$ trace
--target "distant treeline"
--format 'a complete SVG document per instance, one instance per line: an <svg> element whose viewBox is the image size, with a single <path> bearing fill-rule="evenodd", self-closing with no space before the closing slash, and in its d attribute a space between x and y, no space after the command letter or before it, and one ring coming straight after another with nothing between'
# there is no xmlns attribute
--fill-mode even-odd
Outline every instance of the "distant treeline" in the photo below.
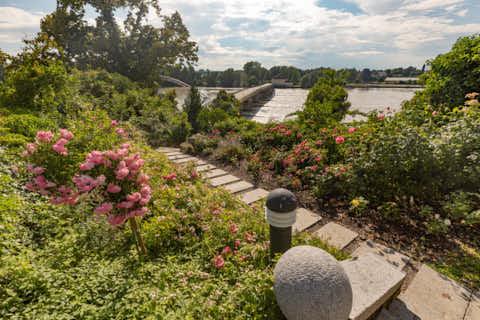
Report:
<svg viewBox="0 0 480 320"><path fill-rule="evenodd" d="M311 88L317 82L318 78L325 74L325 71L331 69L323 67L303 70L292 66L275 66L269 69L262 66L259 62L252 61L245 64L242 70L234 70L232 67L224 71L196 70L192 67L184 67L175 69L169 74L173 77L192 85L207 87L250 87L270 82L272 78L285 78L295 86L306 88ZM382 82L388 77L416 77L420 75L424 72L424 66L421 70L411 66L406 68L398 68L382 70L371 70L367 68L361 70L353 69L344 69L338 70L342 73L349 74L346 78L348 83L359 83Z"/></svg>

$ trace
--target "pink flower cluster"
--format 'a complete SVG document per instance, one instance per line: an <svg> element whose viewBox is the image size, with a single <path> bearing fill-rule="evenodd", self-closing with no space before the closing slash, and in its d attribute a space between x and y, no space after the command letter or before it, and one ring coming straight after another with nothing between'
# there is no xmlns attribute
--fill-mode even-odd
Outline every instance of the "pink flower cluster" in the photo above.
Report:
<svg viewBox="0 0 480 320"><path fill-rule="evenodd" d="M85 160L79 167L80 172L71 179L70 186L61 185L58 189L56 184L48 180L44 174L51 171L48 167L48 162L43 166L37 164L46 161L42 154L36 158L38 163L27 165L27 171L34 176L27 185L27 190L36 191L44 195L49 195L52 204L68 204L72 205L78 202L80 197L86 195L96 189L98 196L102 199L102 203L95 208L94 212L98 215L108 214L108 221L113 227L124 223L128 218L144 216L148 211L147 205L151 198L151 188L147 183L151 177L141 170L144 162L139 153L130 153L131 144L127 143L121 145L118 149L105 151L92 151L86 155ZM71 132L65 129L59 129L61 137L54 144L54 135L49 131L40 131L37 135L37 142L27 146L25 153L27 157L38 151L40 146L47 150L53 150L59 155L64 156L68 155L66 145L74 136ZM115 127L117 122L112 122L110 126Z"/></svg>

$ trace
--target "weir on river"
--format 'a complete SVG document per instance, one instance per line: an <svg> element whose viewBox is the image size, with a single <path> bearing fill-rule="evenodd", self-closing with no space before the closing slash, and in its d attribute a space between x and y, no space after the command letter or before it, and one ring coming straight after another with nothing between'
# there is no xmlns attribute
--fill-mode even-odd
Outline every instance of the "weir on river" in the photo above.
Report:
<svg viewBox="0 0 480 320"><path fill-rule="evenodd" d="M248 119L263 123L274 121L283 121L289 114L302 109L308 95L309 89L292 88L284 89L275 88L272 95L248 105L242 111L242 116ZM421 88L347 88L349 99L352 105L351 110L358 110L363 112L367 112L375 109L384 110L388 105L393 111L400 110L402 101L411 99L416 91L421 90ZM204 105L210 103L215 97L219 91L223 89L232 94L236 94L246 88L210 88L200 87L199 89L204 101ZM189 88L175 88L177 92L177 100L179 107L183 106L184 101L188 94ZM353 121L351 117L347 116L345 122ZM163 88L159 92L164 92L170 88Z"/></svg>

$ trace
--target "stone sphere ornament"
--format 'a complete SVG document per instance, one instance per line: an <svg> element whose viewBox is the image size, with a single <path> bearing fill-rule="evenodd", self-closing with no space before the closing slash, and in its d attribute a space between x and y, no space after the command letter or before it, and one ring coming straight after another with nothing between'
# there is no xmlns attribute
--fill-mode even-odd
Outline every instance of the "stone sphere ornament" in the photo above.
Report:
<svg viewBox="0 0 480 320"><path fill-rule="evenodd" d="M347 275L337 260L324 250L311 246L298 246L290 249L281 256L274 269L274 290L278 305L285 316L289 320L348 320L352 305L353 296L351 286Z"/></svg>

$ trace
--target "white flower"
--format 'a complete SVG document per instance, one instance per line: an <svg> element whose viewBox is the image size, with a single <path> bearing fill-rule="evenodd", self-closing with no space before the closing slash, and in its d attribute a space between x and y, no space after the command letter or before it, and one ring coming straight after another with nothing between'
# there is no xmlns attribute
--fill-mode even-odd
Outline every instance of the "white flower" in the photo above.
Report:
<svg viewBox="0 0 480 320"><path fill-rule="evenodd" d="M440 219L440 215L439 214L435 214L435 219Z"/></svg>
<svg viewBox="0 0 480 320"><path fill-rule="evenodd" d="M450 219L446 219L445 218L444 223L446 226L450 226L451 224L451 223Z"/></svg>

